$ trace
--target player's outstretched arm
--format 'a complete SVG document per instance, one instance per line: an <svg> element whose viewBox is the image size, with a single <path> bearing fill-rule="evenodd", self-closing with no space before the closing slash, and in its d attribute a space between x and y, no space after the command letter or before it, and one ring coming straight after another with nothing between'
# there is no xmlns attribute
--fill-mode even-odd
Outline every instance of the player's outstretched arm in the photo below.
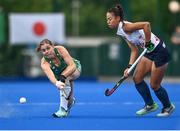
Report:
<svg viewBox="0 0 180 131"><path fill-rule="evenodd" d="M76 66L74 62L72 57L70 55L66 48L62 46L57 47L58 50L61 55L61 56L64 60L67 65L67 68L60 74L66 77L71 76L69 75L73 74L76 69Z"/></svg>

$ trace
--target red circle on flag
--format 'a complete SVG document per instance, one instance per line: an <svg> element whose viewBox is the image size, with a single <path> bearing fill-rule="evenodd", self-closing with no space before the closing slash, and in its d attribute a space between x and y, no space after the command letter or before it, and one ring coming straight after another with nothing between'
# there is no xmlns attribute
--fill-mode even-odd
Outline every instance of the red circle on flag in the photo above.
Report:
<svg viewBox="0 0 180 131"><path fill-rule="evenodd" d="M38 36L41 36L45 34L46 28L44 23L42 22L36 22L33 26L33 33Z"/></svg>

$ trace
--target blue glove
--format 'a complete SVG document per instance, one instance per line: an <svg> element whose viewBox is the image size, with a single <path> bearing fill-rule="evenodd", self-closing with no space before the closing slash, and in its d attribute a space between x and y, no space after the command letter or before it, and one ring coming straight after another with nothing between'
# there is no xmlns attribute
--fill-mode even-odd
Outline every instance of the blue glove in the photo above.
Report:
<svg viewBox="0 0 180 131"><path fill-rule="evenodd" d="M145 46L149 52L152 52L154 50L155 46L154 44L150 42L146 42L146 45Z"/></svg>

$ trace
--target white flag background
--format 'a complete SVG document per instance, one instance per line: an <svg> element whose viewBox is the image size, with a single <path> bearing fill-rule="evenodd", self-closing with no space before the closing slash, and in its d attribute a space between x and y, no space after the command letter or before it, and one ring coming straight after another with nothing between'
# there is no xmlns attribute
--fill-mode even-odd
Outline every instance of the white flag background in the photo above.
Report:
<svg viewBox="0 0 180 131"><path fill-rule="evenodd" d="M65 23L64 14L40 14L19 13L11 13L9 16L9 42L12 44L38 44L41 40L46 38L54 42L63 43L65 42Z"/></svg>

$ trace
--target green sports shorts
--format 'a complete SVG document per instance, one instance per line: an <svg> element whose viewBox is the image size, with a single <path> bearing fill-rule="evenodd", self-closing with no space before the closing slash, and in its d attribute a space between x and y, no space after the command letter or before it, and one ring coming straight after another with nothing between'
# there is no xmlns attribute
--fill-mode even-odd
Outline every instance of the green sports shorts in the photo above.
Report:
<svg viewBox="0 0 180 131"><path fill-rule="evenodd" d="M77 69L81 72L82 70L82 68L79 60L74 59L74 63L75 63Z"/></svg>

